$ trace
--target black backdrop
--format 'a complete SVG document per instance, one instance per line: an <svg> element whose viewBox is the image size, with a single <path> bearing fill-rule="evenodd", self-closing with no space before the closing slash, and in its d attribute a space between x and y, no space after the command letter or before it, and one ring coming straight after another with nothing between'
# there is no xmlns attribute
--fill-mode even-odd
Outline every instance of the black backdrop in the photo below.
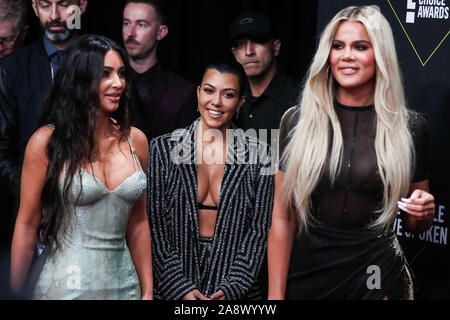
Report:
<svg viewBox="0 0 450 320"><path fill-rule="evenodd" d="M160 61L170 68L197 83L200 79L203 65L213 58L220 56L232 56L228 44L228 27L232 20L244 10L259 10L266 11L272 18L279 30L282 41L281 55L279 60L282 67L293 77L298 80L302 80L310 62L315 45L315 35L318 1L274 0L250 0L238 1L216 0L166 0L169 8L169 35L160 44L158 55ZM106 35L120 43L122 42L121 29L122 10L125 0L89 0L87 11L83 20L83 27L85 31Z"/></svg>

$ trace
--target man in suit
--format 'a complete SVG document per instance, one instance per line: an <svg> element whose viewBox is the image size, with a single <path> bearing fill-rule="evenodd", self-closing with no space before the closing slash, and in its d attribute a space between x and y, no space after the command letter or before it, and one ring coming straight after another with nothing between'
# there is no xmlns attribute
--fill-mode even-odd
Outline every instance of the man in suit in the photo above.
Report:
<svg viewBox="0 0 450 320"><path fill-rule="evenodd" d="M0 251L8 250L10 246L19 195L21 170L26 146L31 136L37 128L43 100L51 87L54 75L58 67L60 58L64 51L73 41L76 37L78 30L69 26L75 19L76 11L81 14L86 10L88 0L32 0L32 7L42 26L44 35L35 42L0 60L0 201ZM72 5L77 6L78 10L73 10Z"/></svg>
<svg viewBox="0 0 450 320"><path fill-rule="evenodd" d="M0 0L0 58L3 58L11 54L22 47L29 27L27 24L27 8L25 0Z"/></svg>
<svg viewBox="0 0 450 320"><path fill-rule="evenodd" d="M157 52L159 41L163 40L168 34L165 11L162 2L158 0L128 0L124 9L123 18L123 36L124 44L129 56L129 62L134 71L133 87L135 104L134 111L135 125L145 133L149 139L171 132L176 129L186 127L198 117L195 86L180 76L168 70L157 61Z"/></svg>

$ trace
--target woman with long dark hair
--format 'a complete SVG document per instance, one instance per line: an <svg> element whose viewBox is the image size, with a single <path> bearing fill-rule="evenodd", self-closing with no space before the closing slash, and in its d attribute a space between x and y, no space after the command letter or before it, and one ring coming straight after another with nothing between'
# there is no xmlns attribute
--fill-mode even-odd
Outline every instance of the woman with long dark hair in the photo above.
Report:
<svg viewBox="0 0 450 320"><path fill-rule="evenodd" d="M148 207L152 236L155 277L155 298L165 299L204 300L210 299L217 300L255 299L263 297L257 278L262 262L269 229L273 198L274 180L266 145L253 137L245 135L243 131L236 130L232 122L244 101L243 92L244 77L242 68L239 64L218 62L208 66L197 89L200 118L187 128L152 140L150 145L150 160L148 180Z"/></svg>
<svg viewBox="0 0 450 320"><path fill-rule="evenodd" d="M288 111L283 118L280 131L281 165L276 177L275 200L268 252L269 268L269 298L312 299L413 299L412 279L409 268L392 226L400 208L405 229L409 232L419 233L428 229L433 223L434 197L428 193L427 164L427 124L422 116L407 109L392 31L386 19L375 6L353 6L341 10L328 24L321 37L319 46L311 66L299 106ZM299 235L294 237L297 222Z"/></svg>
<svg viewBox="0 0 450 320"><path fill-rule="evenodd" d="M120 47L105 37L89 35L81 38L67 50L46 103L40 127L28 142L22 172L20 207L15 229L12 247L11 284L16 293L23 289L27 280L32 282L32 299L152 299L152 276L150 236L145 206L146 173L148 154L148 143L144 134L137 129L130 126L128 90L129 86L127 57ZM47 257L42 269L33 281L28 275L35 246L37 239L46 246L41 257Z"/></svg>

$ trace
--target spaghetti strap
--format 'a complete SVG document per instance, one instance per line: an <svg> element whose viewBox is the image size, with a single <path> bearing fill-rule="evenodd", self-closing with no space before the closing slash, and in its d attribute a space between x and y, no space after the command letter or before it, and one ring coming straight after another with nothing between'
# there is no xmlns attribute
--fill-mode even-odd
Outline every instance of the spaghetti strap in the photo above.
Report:
<svg viewBox="0 0 450 320"><path fill-rule="evenodd" d="M140 171L144 171L143 170L138 157L137 156L135 152L135 149L132 144L129 135L127 137L130 148L133 158L134 163L136 171L136 172Z"/></svg>
<svg viewBox="0 0 450 320"><path fill-rule="evenodd" d="M52 124L46 124L48 125L44 125L49 128L51 128L54 132L55 130L55 126Z"/></svg>

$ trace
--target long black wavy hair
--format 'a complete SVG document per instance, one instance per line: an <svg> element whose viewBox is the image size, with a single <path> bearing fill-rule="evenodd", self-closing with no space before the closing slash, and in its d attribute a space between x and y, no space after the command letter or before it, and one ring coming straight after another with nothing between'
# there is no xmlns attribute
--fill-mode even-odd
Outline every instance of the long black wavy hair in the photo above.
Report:
<svg viewBox="0 0 450 320"><path fill-rule="evenodd" d="M41 199L43 209L40 224L40 241L47 245L52 240L59 248L58 237L66 210L70 199L70 191L75 173L81 178L80 169L84 163L92 163L92 158L96 145L94 138L94 133L100 113L100 105L98 89L104 72L104 57L108 51L113 50L120 55L125 66L126 88L121 98L118 109L110 115L119 129L121 134L119 142L129 134L130 126L129 106L130 102L130 74L127 56L124 50L111 40L105 37L96 35L85 35L76 40L66 51L54 79L54 84L45 102L40 121L40 126L50 125L54 126L54 131L48 143L47 154L49 162ZM66 163L66 172L62 194L58 187L60 175ZM76 202L80 199L81 189Z"/></svg>

